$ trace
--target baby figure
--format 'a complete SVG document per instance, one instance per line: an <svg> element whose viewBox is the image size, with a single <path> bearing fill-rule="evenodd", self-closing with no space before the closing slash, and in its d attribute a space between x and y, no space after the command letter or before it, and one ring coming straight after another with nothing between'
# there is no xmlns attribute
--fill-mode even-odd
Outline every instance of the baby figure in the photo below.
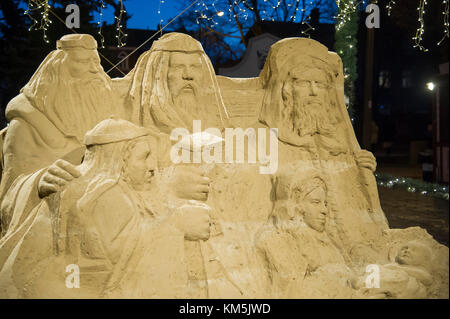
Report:
<svg viewBox="0 0 450 319"><path fill-rule="evenodd" d="M360 278L356 288L360 288L361 297L378 298L394 298L398 299L407 298L427 298L427 287L431 285L433 281L430 268L430 263L432 256L431 250L425 245L417 241L410 241L400 248L395 258L395 262L381 266L379 266L379 288L369 288L365 287L366 277Z"/></svg>

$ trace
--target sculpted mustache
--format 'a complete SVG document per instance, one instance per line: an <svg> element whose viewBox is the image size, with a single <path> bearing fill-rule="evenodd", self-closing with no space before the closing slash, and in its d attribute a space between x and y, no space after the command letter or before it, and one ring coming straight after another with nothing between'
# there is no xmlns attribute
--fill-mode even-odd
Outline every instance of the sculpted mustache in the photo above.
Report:
<svg viewBox="0 0 450 319"><path fill-rule="evenodd" d="M314 98L309 98L305 100L304 103L307 104L322 104L322 101L320 99Z"/></svg>
<svg viewBox="0 0 450 319"><path fill-rule="evenodd" d="M187 83L179 90L182 90L186 88L190 88L194 90L195 92L197 89L197 85L193 83Z"/></svg>
<svg viewBox="0 0 450 319"><path fill-rule="evenodd" d="M109 83L108 79L101 75L95 75L93 76L88 78L78 79L73 79L70 83L70 85L87 85L91 84L96 81L98 81L105 84L105 86L109 87Z"/></svg>

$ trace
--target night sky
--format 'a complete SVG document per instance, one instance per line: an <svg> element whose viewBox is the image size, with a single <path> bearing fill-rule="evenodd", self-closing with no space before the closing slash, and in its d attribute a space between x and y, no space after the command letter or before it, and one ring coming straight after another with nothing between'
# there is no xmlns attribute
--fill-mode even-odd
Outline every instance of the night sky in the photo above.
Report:
<svg viewBox="0 0 450 319"><path fill-rule="evenodd" d="M169 20L169 19L174 17L184 9L178 3L174 4L175 0L165 0L165 3L161 5L161 14L158 16L158 8L161 0L126 0L124 2L127 12L133 16L131 18L128 22L128 28L151 29L156 29L162 17L164 26ZM105 20L110 23L114 21L114 13L112 9L107 9L104 14ZM96 15L95 19L98 19L98 15ZM187 7L190 4L186 4Z"/></svg>

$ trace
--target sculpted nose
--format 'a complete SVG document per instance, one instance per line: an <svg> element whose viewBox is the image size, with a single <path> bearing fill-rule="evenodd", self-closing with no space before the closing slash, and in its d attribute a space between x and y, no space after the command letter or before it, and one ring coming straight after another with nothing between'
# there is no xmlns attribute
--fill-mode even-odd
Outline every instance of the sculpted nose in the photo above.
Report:
<svg viewBox="0 0 450 319"><path fill-rule="evenodd" d="M185 81L186 80L192 81L193 79L193 74L191 69L189 68L185 68L183 72L182 77Z"/></svg>
<svg viewBox="0 0 450 319"><path fill-rule="evenodd" d="M99 70L98 66L95 62L91 61L90 63L89 61L89 72L93 73L97 73Z"/></svg>
<svg viewBox="0 0 450 319"><path fill-rule="evenodd" d="M317 96L317 89L318 91L317 83L315 81L311 81L313 82L310 82L310 95L313 96Z"/></svg>

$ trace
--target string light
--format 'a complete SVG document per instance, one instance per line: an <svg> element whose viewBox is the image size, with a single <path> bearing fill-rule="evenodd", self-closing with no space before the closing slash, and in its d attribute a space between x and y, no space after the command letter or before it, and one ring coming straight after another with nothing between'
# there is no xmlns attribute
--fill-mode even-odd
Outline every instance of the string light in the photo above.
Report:
<svg viewBox="0 0 450 319"><path fill-rule="evenodd" d="M425 30L424 17L425 12L425 8L427 4L427 0L420 0L419 6L417 9L419 12L419 17L418 19L419 23L419 27L416 31L416 32L415 36L411 39L413 39L415 43L414 48L418 47L421 51L427 52L429 50L422 46L422 38Z"/></svg>
<svg viewBox="0 0 450 319"><path fill-rule="evenodd" d="M338 13L336 17L336 29L337 31L341 30L344 25L350 20L353 13L356 12L358 4L355 0L336 0L336 4L338 8Z"/></svg>
<svg viewBox="0 0 450 319"><path fill-rule="evenodd" d="M159 18L160 16L159 25L160 30L163 23L163 20L161 16L161 9L162 5L166 2L164 0L160 0L158 7L158 11L157 11Z"/></svg>
<svg viewBox="0 0 450 319"><path fill-rule="evenodd" d="M449 193L448 188L449 187L433 183L424 182L420 180L409 178L399 177L395 177L389 174L375 173L376 180L378 185L389 188L406 188L407 191L412 193L416 192L423 195L449 200Z"/></svg>
<svg viewBox="0 0 450 319"><path fill-rule="evenodd" d="M31 20L32 24L28 30L30 31L34 29L38 30L42 30L43 34L43 38L44 42L49 43L47 35L47 31L49 27L52 22L49 16L49 11L51 7L48 0L29 0L27 5L27 9L23 13L28 16ZM40 14L40 21L34 18L32 12L35 11L40 11L39 16Z"/></svg>
<svg viewBox="0 0 450 319"><path fill-rule="evenodd" d="M449 0L444 0L443 3L444 7L444 11L442 13L444 16L443 20L444 30L444 34L442 38L437 44L437 45L441 45L442 42L447 38L449 38Z"/></svg>
<svg viewBox="0 0 450 319"><path fill-rule="evenodd" d="M120 4L119 16L115 16L116 23L116 27L117 35L116 34L117 42L117 47L122 47L126 45L127 44L123 41L127 36L128 35L123 32L122 19L124 14L126 14L126 10L124 9L123 2L122 0L119 0Z"/></svg>
<svg viewBox="0 0 450 319"><path fill-rule="evenodd" d="M43 31L43 38L46 43L49 43L46 32L47 31L49 26L52 22L49 17L49 12L50 6L47 0L41 2L43 9L41 13L41 20L39 29Z"/></svg>
<svg viewBox="0 0 450 319"><path fill-rule="evenodd" d="M104 37L102 33L103 13L105 7L104 2L104 0L101 0L100 7L99 21L97 23L99 27L98 35L99 33L101 43L100 48L105 48L104 43Z"/></svg>
<svg viewBox="0 0 450 319"><path fill-rule="evenodd" d="M388 4L387 3L386 8L388 11L388 16L392 15L391 14L392 8L396 3L394 0L390 0Z"/></svg>
<svg viewBox="0 0 450 319"><path fill-rule="evenodd" d="M27 6L27 10L24 11L24 14L28 16L30 19L32 23L28 30L29 31L33 30L38 24L38 22L33 16L31 13L33 11L39 9L33 7L33 3L32 0L29 0Z"/></svg>
<svg viewBox="0 0 450 319"><path fill-rule="evenodd" d="M302 30L301 33L304 36L308 38L312 37L311 36L309 32L314 31L315 29L315 28L311 26L309 22L310 22L310 16L308 16L303 22L302 20L302 25L306 25L307 27L307 29L306 30Z"/></svg>

